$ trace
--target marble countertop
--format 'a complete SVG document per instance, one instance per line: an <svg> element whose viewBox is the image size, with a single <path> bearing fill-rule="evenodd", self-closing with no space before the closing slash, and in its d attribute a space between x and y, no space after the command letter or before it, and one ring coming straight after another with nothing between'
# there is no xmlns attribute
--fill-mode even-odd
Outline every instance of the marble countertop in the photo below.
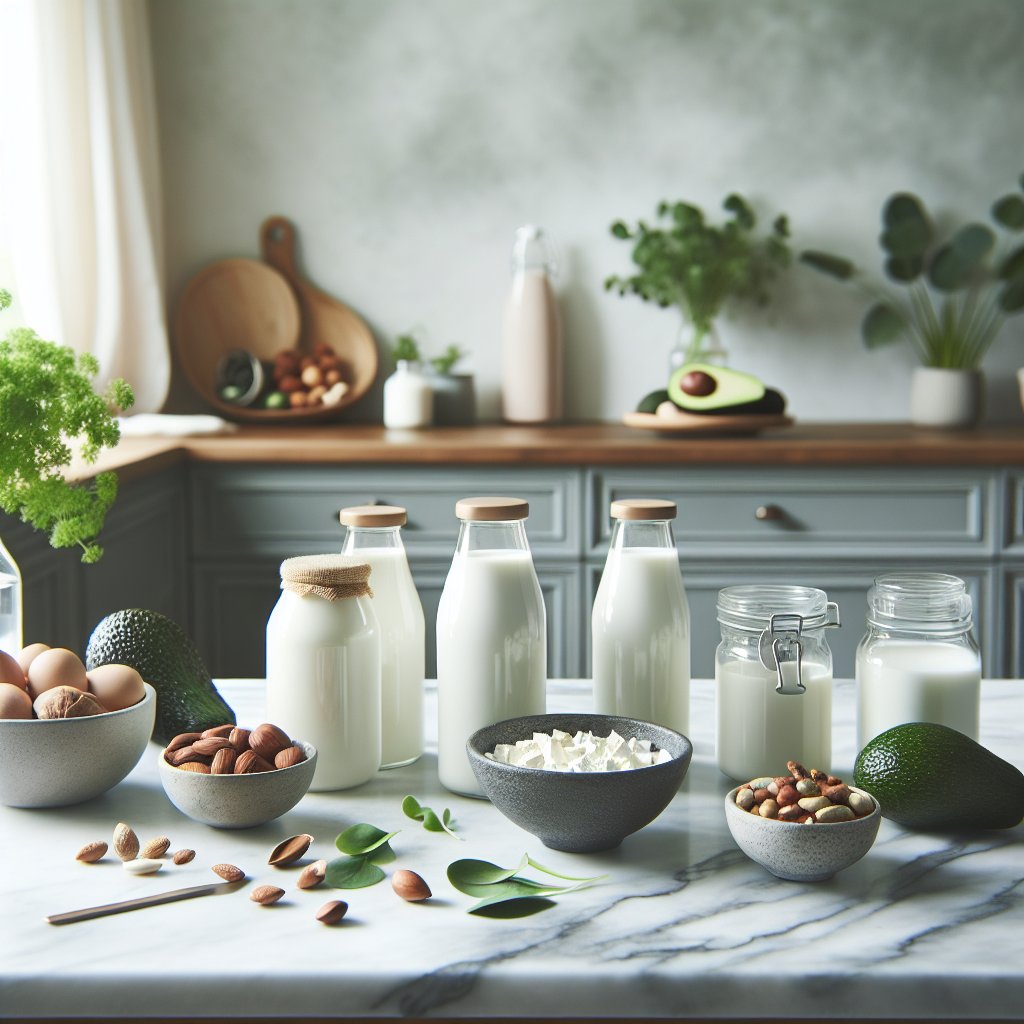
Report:
<svg viewBox="0 0 1024 1024"><path fill-rule="evenodd" d="M549 851L486 803L449 795L438 786L433 743L418 764L384 773L357 791L307 795L293 811L264 827L236 832L215 830L186 819L165 798L156 775L157 747L152 743L129 778L104 796L77 807L40 811L0 808L0 1017L316 1017L339 1016L478 1017L871 1018L1016 1019L1024 1012L1024 827L969 837L911 834L884 820L876 844L863 860L826 882L802 884L776 880L738 851L726 829L721 802L731 783L715 767L713 684L694 682L690 732L696 752L680 795L656 821L610 853L582 856ZM394 840L396 863L423 874L435 894L427 904L402 903L387 883L356 891L295 890L295 872L267 867L268 853L281 838L305 831L316 837L310 856L332 857L334 836L360 820L401 832ZM609 875L607 882L558 899L556 907L523 920L494 920L467 915L471 900L448 885L444 868L458 857L476 857L512 866L524 852L566 875ZM89 840L106 839L121 820L131 823L143 841L159 834L198 852L193 863L134 878L110 857L95 866L76 863L74 853ZM240 865L253 880L243 890L56 928L44 922L45 915L215 880L209 866L224 860ZM1000 755L1024 767L1024 683L988 680L983 684L981 741ZM854 752L854 685L836 685L833 771L849 778ZM425 831L401 814L401 800L408 793L434 808L451 807L464 842ZM244 725L263 719L260 684L236 680L221 687ZM549 685L549 710L587 710L586 684L568 681ZM333 897L347 899L351 910L341 926L327 929L313 918L318 906ZM289 894L275 907L259 907L246 894L259 883L281 884ZM428 724L436 705L428 687Z"/></svg>

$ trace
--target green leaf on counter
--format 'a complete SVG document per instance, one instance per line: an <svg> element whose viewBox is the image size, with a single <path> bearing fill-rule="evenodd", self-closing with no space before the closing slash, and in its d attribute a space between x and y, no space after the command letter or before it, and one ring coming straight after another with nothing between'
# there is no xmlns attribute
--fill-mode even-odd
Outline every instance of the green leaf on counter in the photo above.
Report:
<svg viewBox="0 0 1024 1024"><path fill-rule="evenodd" d="M339 889L353 889L367 887L376 884L385 878L385 872L364 855L355 857L340 857L328 862L325 878L327 885Z"/></svg>
<svg viewBox="0 0 1024 1024"><path fill-rule="evenodd" d="M562 875L544 867L524 854L518 865L511 868L504 868L487 861L475 859L464 859L453 862L447 869L447 877L455 889L479 900L468 912L485 916L506 917L526 916L554 905L550 897L563 895L585 888L607 876L580 878ZM517 872L528 866L558 878L576 882L574 885L562 886L547 884L519 876ZM518 905L500 912L495 908L510 904Z"/></svg>
<svg viewBox="0 0 1024 1024"><path fill-rule="evenodd" d="M420 805L416 798L410 795L403 800L402 807L403 813L411 819L422 822L425 829L432 832L444 832L461 841L461 837L450 827L452 816L449 808L444 808L440 818L431 808Z"/></svg>
<svg viewBox="0 0 1024 1024"><path fill-rule="evenodd" d="M352 857L359 857L370 853L388 844L389 840L399 833L396 831L388 833L372 825L365 823L359 823L348 828L336 838L335 844L340 851Z"/></svg>
<svg viewBox="0 0 1024 1024"><path fill-rule="evenodd" d="M478 916L499 919L510 919L526 917L550 908L556 905L552 899L533 897L512 898L499 897L494 899L480 901L467 911Z"/></svg>

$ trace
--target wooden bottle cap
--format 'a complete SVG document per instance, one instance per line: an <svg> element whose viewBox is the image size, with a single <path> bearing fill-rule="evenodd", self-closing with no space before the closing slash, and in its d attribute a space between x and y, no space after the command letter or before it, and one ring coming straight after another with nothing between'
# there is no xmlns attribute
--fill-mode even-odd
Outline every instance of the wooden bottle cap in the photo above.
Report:
<svg viewBox="0 0 1024 1024"><path fill-rule="evenodd" d="M341 525L353 527L381 527L404 526L407 522L407 511L404 507L385 505L365 505L343 508L340 512L339 516Z"/></svg>
<svg viewBox="0 0 1024 1024"><path fill-rule="evenodd" d="M526 500L512 497L475 497L461 499L456 503L455 510L456 517L462 520L485 522L494 522L520 520L527 518L529 514L529 505Z"/></svg>
<svg viewBox="0 0 1024 1024"><path fill-rule="evenodd" d="M673 520L677 515L677 506L675 502L659 499L622 499L611 502L610 513L612 519L638 521Z"/></svg>

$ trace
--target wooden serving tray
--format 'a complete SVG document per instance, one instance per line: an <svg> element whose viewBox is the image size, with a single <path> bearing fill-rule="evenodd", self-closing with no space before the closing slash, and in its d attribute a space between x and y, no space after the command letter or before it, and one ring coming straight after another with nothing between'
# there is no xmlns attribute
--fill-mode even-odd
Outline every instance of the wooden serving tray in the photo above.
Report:
<svg viewBox="0 0 1024 1024"><path fill-rule="evenodd" d="M701 415L678 410L670 416L630 411L623 416L623 423L629 427L667 434L712 435L753 435L768 429L792 426L794 418L784 415L761 415L755 414L741 415Z"/></svg>

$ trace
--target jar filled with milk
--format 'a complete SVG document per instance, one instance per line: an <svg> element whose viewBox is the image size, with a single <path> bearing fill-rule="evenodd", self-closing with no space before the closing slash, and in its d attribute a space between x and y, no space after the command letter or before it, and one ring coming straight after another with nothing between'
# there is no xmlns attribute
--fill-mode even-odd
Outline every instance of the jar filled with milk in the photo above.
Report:
<svg viewBox="0 0 1024 1024"><path fill-rule="evenodd" d="M683 733L688 733L690 673L690 642L689 609L671 526L678 510L674 502L655 499L624 499L611 503L610 513L614 523L609 552L592 610L592 660L595 710L599 713L630 717L659 724Z"/></svg>
<svg viewBox="0 0 1024 1024"><path fill-rule="evenodd" d="M423 686L425 674L425 627L423 610L411 573L400 533L407 520L407 510L398 506L372 505L350 507L340 510L340 521L347 529L343 552L369 564L372 570L373 605L381 633L382 769L411 764L423 754Z"/></svg>
<svg viewBox="0 0 1024 1024"><path fill-rule="evenodd" d="M838 607L823 590L793 585L745 585L725 588L719 592L717 608L722 640L716 652L717 754L720 770L738 780L779 773L790 758L825 771L830 770L832 725L831 718L832 658L824 630L839 625Z"/></svg>
<svg viewBox="0 0 1024 1024"><path fill-rule="evenodd" d="M363 784L375 775L381 763L381 637L369 586L371 567L362 559L336 554L304 556L287 559L281 564L281 595L268 621L266 636L266 701L268 718L291 736L313 744L319 751L311 791L345 789Z"/></svg>
<svg viewBox="0 0 1024 1024"><path fill-rule="evenodd" d="M546 623L544 602L527 541L525 523L530 507L523 499L500 497L465 498L456 503L456 515L461 522L455 555L444 586L437 613L438 766L440 782L451 791L470 796L483 796L464 749L469 736L480 728L511 717L544 714L546 707Z"/></svg>
<svg viewBox="0 0 1024 1024"><path fill-rule="evenodd" d="M972 602L962 578L938 573L904 573L877 577L868 592L867 632L857 648L856 675L858 694L858 748L894 725L922 721L946 725L978 740L981 657L972 635Z"/></svg>

